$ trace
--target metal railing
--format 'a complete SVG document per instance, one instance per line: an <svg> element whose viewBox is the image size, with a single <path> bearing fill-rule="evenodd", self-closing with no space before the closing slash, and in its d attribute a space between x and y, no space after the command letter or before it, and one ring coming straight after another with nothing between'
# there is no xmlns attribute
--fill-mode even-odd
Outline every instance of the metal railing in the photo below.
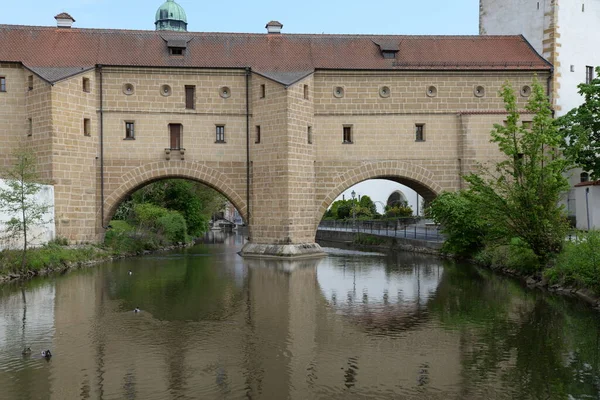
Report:
<svg viewBox="0 0 600 400"><path fill-rule="evenodd" d="M375 235L440 242L445 240L444 236L440 233L440 229L438 225L430 223L426 220L417 218L405 218L407 219L387 220L322 220L317 228L320 230L331 230L364 233Z"/></svg>

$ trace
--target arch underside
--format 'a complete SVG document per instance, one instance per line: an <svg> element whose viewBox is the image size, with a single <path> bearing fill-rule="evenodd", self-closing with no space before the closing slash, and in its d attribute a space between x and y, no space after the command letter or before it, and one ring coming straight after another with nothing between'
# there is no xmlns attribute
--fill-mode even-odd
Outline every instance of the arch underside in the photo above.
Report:
<svg viewBox="0 0 600 400"><path fill-rule="evenodd" d="M186 179L196 181L211 187L226 197L237 209L244 221L247 221L246 214L246 202L242 196L246 194L244 186L244 194L235 189L231 180L225 173L201 163L182 161L176 164L167 162L154 162L145 164L129 171L119 178L120 184L113 190L106 193L104 204L104 217L103 226L107 226L122 201L135 191L153 182L165 179Z"/></svg>
<svg viewBox="0 0 600 400"><path fill-rule="evenodd" d="M330 188L320 203L319 208L315 217L315 226L317 226L327 209L336 198L345 190L360 182L371 179L385 179L393 181L406 186L414 190L424 198L425 202L429 202L435 198L443 189L441 185L436 181L434 173L420 166L402 161L381 161L377 162L364 162L340 175L332 182L327 185Z"/></svg>

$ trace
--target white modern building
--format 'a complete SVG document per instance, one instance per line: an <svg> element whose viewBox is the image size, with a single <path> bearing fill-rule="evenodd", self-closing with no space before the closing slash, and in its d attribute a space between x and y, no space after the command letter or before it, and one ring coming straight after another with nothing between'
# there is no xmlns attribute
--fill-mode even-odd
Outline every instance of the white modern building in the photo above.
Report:
<svg viewBox="0 0 600 400"><path fill-rule="evenodd" d="M596 51L596 47L600 41L600 0L480 0L480 35L522 34L535 50L554 65L554 71L552 79L552 101L558 118L582 103L583 99L578 93L577 85L590 80L594 77L594 68L600 65L600 52ZM575 186L583 181L587 181L588 175L579 169L572 171L570 178L571 189L565 202L570 216L576 216L578 229L600 227L600 222L587 217L591 214L600 215L600 197L596 196L593 200L590 194L591 190L586 193L587 184Z"/></svg>

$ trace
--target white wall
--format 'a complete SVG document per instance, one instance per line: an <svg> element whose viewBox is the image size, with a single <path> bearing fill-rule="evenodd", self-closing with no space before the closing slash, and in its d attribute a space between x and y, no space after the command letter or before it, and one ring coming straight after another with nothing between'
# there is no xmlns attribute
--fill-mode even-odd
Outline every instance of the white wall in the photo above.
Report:
<svg viewBox="0 0 600 400"><path fill-rule="evenodd" d="M51 206L48 211L43 217L43 221L47 221L45 224L31 227L28 232L28 241L30 246L39 246L55 238L54 203L54 187L49 185L42 185L41 189L36 196L38 204L47 204ZM0 249L13 248L18 248L23 246L23 239L17 240L7 240L1 237L0 242ZM3 236L5 228L5 222L14 217L21 219L19 215L13 215L9 214L3 210L0 210L0 237ZM0 190L6 190L7 186L5 181L0 179Z"/></svg>
<svg viewBox="0 0 600 400"><path fill-rule="evenodd" d="M600 186L589 185L591 186L586 186L575 188L577 205L576 206L577 211L576 215L577 221L577 229L588 230L588 211L589 213L589 218L590 228L600 229L600 208L592 206L600 203ZM586 190L590 190L587 194L587 204L586 201Z"/></svg>
<svg viewBox="0 0 600 400"><path fill-rule="evenodd" d="M549 7L550 0L480 0L480 34L495 35L514 35L523 34L539 54L542 54L543 50L544 24L546 7Z"/></svg>

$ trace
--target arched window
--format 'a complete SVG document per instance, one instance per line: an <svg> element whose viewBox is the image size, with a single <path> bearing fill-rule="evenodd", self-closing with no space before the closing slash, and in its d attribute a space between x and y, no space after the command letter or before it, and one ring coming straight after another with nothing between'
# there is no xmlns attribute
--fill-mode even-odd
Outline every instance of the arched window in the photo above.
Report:
<svg viewBox="0 0 600 400"><path fill-rule="evenodd" d="M580 182L588 182L589 180L589 174L586 172L582 172L580 175Z"/></svg>

